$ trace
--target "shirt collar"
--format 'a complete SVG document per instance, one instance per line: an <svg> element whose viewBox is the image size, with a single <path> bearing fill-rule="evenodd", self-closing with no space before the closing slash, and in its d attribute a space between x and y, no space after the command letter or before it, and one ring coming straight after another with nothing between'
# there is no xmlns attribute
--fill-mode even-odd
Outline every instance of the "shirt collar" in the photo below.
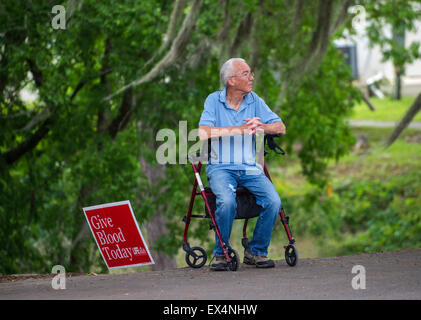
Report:
<svg viewBox="0 0 421 320"><path fill-rule="evenodd" d="M253 92L249 92L244 98L241 106L239 110L238 111L242 110L245 107L249 104L253 103L254 101L254 97L252 93ZM220 102L222 102L226 108L230 108L230 109L232 108L228 106L226 102L226 88L224 88L220 93L219 98ZM246 106L243 107L243 106L245 102Z"/></svg>

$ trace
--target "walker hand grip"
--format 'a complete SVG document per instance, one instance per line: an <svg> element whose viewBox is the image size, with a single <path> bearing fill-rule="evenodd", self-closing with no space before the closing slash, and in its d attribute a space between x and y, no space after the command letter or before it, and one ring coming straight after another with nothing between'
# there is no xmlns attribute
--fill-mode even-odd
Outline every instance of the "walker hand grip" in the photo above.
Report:
<svg viewBox="0 0 421 320"><path fill-rule="evenodd" d="M278 154L285 155L285 151L277 144L275 143L274 139L275 137L279 137L282 135L280 134L272 135L268 134L264 136L269 149L273 150L274 152Z"/></svg>

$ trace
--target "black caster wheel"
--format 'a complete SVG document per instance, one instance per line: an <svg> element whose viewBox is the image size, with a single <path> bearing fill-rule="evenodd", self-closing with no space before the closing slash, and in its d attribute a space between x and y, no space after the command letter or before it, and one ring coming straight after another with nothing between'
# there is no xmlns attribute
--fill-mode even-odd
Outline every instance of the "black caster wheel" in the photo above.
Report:
<svg viewBox="0 0 421 320"><path fill-rule="evenodd" d="M236 271L238 268L240 264L240 259L238 254L237 251L231 248L228 249L228 254L231 261L228 264L228 266L231 271Z"/></svg>
<svg viewBox="0 0 421 320"><path fill-rule="evenodd" d="M292 267L296 265L298 261L298 252L295 246L291 244L287 245L289 246L285 246L285 259L288 265Z"/></svg>
<svg viewBox="0 0 421 320"><path fill-rule="evenodd" d="M185 260L188 265L193 268L200 268L205 264L207 260L207 256L206 252L203 248L199 247L193 247L188 251L186 253Z"/></svg>

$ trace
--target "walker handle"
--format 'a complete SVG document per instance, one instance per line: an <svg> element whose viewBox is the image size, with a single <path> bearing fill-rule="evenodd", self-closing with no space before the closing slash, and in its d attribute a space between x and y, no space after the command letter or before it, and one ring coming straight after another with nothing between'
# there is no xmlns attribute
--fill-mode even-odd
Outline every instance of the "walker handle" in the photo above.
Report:
<svg viewBox="0 0 421 320"><path fill-rule="evenodd" d="M267 142L268 147L276 153L278 154L285 155L285 152L274 140L275 137L279 137L283 135L281 134L265 134L264 140L265 138L265 145ZM267 153L265 149L265 154Z"/></svg>

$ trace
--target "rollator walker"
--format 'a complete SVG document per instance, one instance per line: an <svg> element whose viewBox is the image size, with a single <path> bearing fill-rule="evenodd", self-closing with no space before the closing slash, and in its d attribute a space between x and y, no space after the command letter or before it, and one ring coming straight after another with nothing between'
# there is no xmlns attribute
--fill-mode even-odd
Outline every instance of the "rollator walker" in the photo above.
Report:
<svg viewBox="0 0 421 320"><path fill-rule="evenodd" d="M186 253L185 259L187 264L193 268L200 268L207 262L207 252L202 248L197 246L191 247L188 241L188 230L192 218L203 218L210 219L210 229L214 230L221 245L230 270L235 272L238 268L240 263L240 259L237 251L232 248L227 244L223 242L218 226L216 222L214 213L216 209L216 197L209 186L204 186L200 176L204 154L192 156L189 154L188 159L192 167L195 177L195 181L193 187L189 206L187 214L183 219L185 223L183 249ZM248 250L247 225L250 218L258 217L262 208L256 204L256 200L253 194L244 187L239 186L236 191L237 210L235 219L244 219L242 245L246 249ZM289 225L289 217L285 215L284 209L281 205L279 215L289 241L288 245L284 246L285 252L285 259L288 265L292 267L296 265L298 261L298 253L295 244L295 240L292 235ZM275 143L274 138L282 135L273 135L265 134L262 147L263 151L263 158L268 153L265 148L266 145L277 154L285 155L285 151ZM205 204L205 215L194 215L192 212L195 196L201 195ZM264 163L263 170L268 179L272 182L266 164ZM211 149L211 139L209 139L206 157L209 158ZM196 190L198 186L200 191Z"/></svg>

